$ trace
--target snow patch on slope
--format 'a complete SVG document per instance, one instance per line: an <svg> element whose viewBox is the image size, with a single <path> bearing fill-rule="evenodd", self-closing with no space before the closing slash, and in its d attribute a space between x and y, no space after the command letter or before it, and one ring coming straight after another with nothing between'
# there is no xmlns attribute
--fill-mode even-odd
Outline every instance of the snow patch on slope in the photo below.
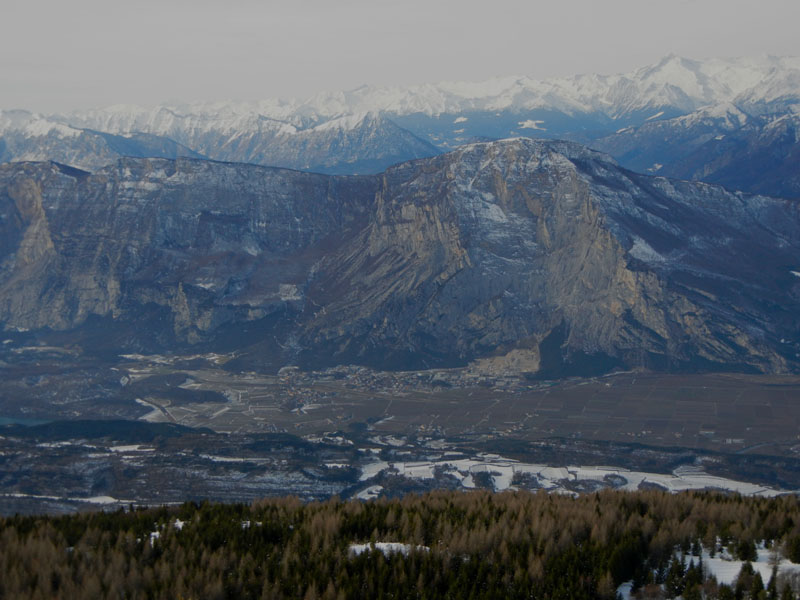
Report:
<svg viewBox="0 0 800 600"><path fill-rule="evenodd" d="M666 262L666 258L650 246L646 241L638 237L634 237L633 245L629 251L629 254L640 261L650 264L661 264Z"/></svg>
<svg viewBox="0 0 800 600"><path fill-rule="evenodd" d="M359 113L357 114L352 114L333 119L314 127L313 130L318 132L322 131L341 130L349 131L359 127L371 118L375 117L370 113Z"/></svg>
<svg viewBox="0 0 800 600"><path fill-rule="evenodd" d="M527 119L529 120L520 121L518 124L519 127L525 129L531 129L535 130L546 131L546 128L540 126L544 124L544 120L535 120Z"/></svg>

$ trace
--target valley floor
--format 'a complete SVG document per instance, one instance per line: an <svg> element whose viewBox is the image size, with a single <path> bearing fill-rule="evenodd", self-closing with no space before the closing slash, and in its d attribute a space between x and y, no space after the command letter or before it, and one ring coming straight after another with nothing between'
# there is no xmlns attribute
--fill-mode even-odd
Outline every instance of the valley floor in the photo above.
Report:
<svg viewBox="0 0 800 600"><path fill-rule="evenodd" d="M4 421L23 423L0 428L0 513L69 512L83 508L180 503L186 500L251 501L260 497L293 494L309 500L338 496L364 499L437 489L544 490L573 494L606 488L684 490L712 488L766 496L800 489L800 441L798 437L800 378L726 374L670 375L637 372L555 382L461 369L413 372L380 372L354 366L307 373L289 367L274 375L227 371L230 356L123 356L99 366L58 347L12 348L6 354L2 382Z"/></svg>

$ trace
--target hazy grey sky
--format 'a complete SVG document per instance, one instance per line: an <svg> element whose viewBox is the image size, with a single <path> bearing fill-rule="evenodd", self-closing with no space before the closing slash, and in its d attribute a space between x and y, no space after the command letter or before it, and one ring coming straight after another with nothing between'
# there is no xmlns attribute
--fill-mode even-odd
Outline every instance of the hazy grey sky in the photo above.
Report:
<svg viewBox="0 0 800 600"><path fill-rule="evenodd" d="M0 7L0 107L52 111L125 102L151 104L172 100L253 99L271 97L305 97L323 90L351 89L362 84L400 85L447 80L478 80L512 74L539 78L589 72L616 73L654 62L669 52L693 58L759 54L800 55L800 0L564 0L543 2L519 0L125 0L2 0Z"/></svg>

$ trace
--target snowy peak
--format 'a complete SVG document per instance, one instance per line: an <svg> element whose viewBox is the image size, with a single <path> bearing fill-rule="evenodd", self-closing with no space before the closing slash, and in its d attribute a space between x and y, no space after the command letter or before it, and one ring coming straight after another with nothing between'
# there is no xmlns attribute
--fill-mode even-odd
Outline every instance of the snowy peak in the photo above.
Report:
<svg viewBox="0 0 800 600"><path fill-rule="evenodd" d="M72 125L116 133L143 131L160 135L172 135L176 129L197 128L223 130L288 125L300 130L316 127L335 120L337 128L358 126L362 116L370 113L400 116L420 114L432 117L481 111L514 111L551 110L570 115L599 113L615 120L634 113L668 109L674 117L706 105L733 102L737 97L752 104L800 95L800 59L769 57L693 60L670 54L655 64L625 74L609 75L591 74L541 80L520 76L499 77L480 82L445 82L404 87L362 86L352 90L321 93L305 101L270 99L254 102L215 102L147 108L123 105L60 116L57 120Z"/></svg>
<svg viewBox="0 0 800 600"><path fill-rule="evenodd" d="M727 102L703 107L687 115L676 118L675 122L686 128L695 126L699 124L703 124L707 125L712 124L718 127L728 130L736 129L741 127L747 122L748 118L747 114L740 110L735 104Z"/></svg>
<svg viewBox="0 0 800 600"><path fill-rule="evenodd" d="M632 79L640 81L645 90L678 90L686 96L697 102L705 103L719 101L722 97L733 95L732 85L739 67L732 64L732 68L728 71L715 69L711 64L679 57L675 55L669 55L653 66L644 68L637 71Z"/></svg>
<svg viewBox="0 0 800 600"><path fill-rule="evenodd" d="M800 58L760 57L694 60L670 54L654 64L627 73L610 75L590 74L540 80L522 76L497 77L481 82L445 82L404 87L362 86L352 90L321 93L307 100L268 99L255 101L180 103L151 107L124 105L44 117L23 111L0 112L0 132L6 144L1 160L52 158L52 139L81 139L88 131L130 139L143 135L154 136L208 158L333 173L375 173L397 162L433 155L468 143L524 136L572 140L593 144L618 132L631 141L640 141L643 135L627 135L636 128L644 134L665 130L660 123L670 122L669 127L698 131L692 142L698 147L713 138L750 125L753 118L774 120L784 114L800 113ZM118 154L151 152L153 140L133 148L117 139L105 157L87 157L93 146L87 142L80 150L60 148L58 158L86 169ZM625 165L656 172L667 159L628 149L628 142L613 141L614 146L627 146L623 152L609 151ZM32 140L51 140L38 150ZM636 154L636 166L631 166L626 154ZM183 149L159 150L159 157ZM11 130L17 139L9 144Z"/></svg>
<svg viewBox="0 0 800 600"><path fill-rule="evenodd" d="M36 137L55 136L61 138L76 137L81 135L81 130L49 119L38 114L22 110L12 110L8 111L0 111L0 136L12 132L30 137Z"/></svg>
<svg viewBox="0 0 800 600"><path fill-rule="evenodd" d="M731 101L738 95L751 91L755 96L765 80L777 78L776 91L797 93L800 87L795 79L800 61L796 59L775 57L693 60L669 54L657 63L625 74L613 75L578 75L573 77L538 80L518 76L495 78L481 82L446 82L399 88L382 88L363 86L349 92L321 94L302 105L321 118L348 113L367 112L382 112L399 115L420 113L432 116L443 114L485 110L529 110L543 108L560 110L568 114L597 111L616 117L649 107L672 107L686 112L707 104Z"/></svg>
<svg viewBox="0 0 800 600"><path fill-rule="evenodd" d="M791 69L774 70L757 85L738 95L736 99L737 104L746 108L750 111L759 114L767 114L787 111L800 113L800 67Z"/></svg>
<svg viewBox="0 0 800 600"><path fill-rule="evenodd" d="M704 101L712 100L713 96L721 92L720 87L714 86L712 81L703 73L701 64L675 55L668 55L655 65L641 69L630 79L634 81L639 81L642 88L647 92L654 94L668 90L674 94L678 91L688 98Z"/></svg>
<svg viewBox="0 0 800 600"><path fill-rule="evenodd" d="M313 131L321 132L324 131L344 131L357 129L366 126L371 126L380 124L383 119L376 113L371 112L363 113L350 114L335 118L325 122L312 128Z"/></svg>

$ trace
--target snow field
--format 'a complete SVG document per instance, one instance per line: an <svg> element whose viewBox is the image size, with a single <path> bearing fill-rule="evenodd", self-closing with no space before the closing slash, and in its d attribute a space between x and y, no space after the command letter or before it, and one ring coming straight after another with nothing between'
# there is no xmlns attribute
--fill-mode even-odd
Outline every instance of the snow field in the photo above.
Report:
<svg viewBox="0 0 800 600"><path fill-rule="evenodd" d="M495 491L517 489L513 484L514 475L525 475L535 478L540 488L553 492L572 492L571 485L581 482L592 482L627 491L634 491L648 485L657 486L673 493L691 490L715 489L735 492L745 495L772 497L787 492L760 485L732 480L707 474L699 467L679 467L670 474L641 472L607 466L578 466L554 467L542 464L522 463L494 455L484 455L470 459L405 462L376 461L363 466L359 480L365 482L382 473L387 472L413 479L436 479L437 472L460 479L462 488L470 489L475 487L474 476L483 473L490 477Z"/></svg>

